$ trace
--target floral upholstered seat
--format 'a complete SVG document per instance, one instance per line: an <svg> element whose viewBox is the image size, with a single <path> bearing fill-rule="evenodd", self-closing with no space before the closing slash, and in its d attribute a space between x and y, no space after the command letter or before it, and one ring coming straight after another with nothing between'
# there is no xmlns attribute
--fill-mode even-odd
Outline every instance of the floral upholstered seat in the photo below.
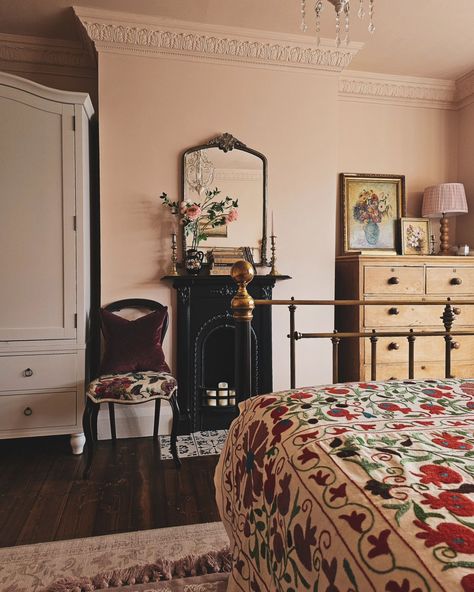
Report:
<svg viewBox="0 0 474 592"><path fill-rule="evenodd" d="M148 400L161 399L169 400L175 393L177 389L177 381L172 375L166 372L143 371L141 372L132 372L120 374L113 374L103 375L91 382L88 388L87 395L94 403L110 402L117 403L131 403L144 402Z"/></svg>

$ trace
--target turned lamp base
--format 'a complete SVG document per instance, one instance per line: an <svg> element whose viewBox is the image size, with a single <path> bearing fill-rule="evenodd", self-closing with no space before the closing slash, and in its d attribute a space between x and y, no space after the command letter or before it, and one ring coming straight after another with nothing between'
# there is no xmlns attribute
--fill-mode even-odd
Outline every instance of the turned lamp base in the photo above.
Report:
<svg viewBox="0 0 474 592"><path fill-rule="evenodd" d="M444 213L440 222L440 250L439 255L450 255L449 240L449 228L448 217Z"/></svg>

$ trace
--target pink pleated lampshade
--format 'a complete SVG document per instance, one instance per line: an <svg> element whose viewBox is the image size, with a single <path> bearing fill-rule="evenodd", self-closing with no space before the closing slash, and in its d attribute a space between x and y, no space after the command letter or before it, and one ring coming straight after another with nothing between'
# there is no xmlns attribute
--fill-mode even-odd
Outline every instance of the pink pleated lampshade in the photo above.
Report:
<svg viewBox="0 0 474 592"><path fill-rule="evenodd" d="M464 186L460 183L444 183L437 185L427 187L424 192L422 210L422 216L428 218L439 218L443 216L453 216L469 212L468 208Z"/></svg>

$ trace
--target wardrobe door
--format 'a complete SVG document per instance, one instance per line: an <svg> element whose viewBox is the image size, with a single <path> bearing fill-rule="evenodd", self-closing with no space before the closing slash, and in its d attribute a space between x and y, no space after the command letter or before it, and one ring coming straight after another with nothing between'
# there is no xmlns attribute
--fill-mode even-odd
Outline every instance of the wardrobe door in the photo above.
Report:
<svg viewBox="0 0 474 592"><path fill-rule="evenodd" d="M74 339L76 334L75 323L76 301L75 192L74 148L74 106L44 99L19 89L0 85L0 274L1 279L0 300L0 340Z"/></svg>

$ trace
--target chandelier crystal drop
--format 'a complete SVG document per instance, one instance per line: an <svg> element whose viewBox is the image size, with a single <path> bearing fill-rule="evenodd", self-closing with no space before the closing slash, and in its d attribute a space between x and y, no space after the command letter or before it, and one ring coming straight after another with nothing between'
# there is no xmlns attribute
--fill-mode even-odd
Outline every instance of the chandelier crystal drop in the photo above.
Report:
<svg viewBox="0 0 474 592"><path fill-rule="evenodd" d="M324 1L329 2L333 5L336 13L335 25L336 35L336 44L339 48L344 34L344 43L347 45L350 39L350 18L351 0L315 0L314 9L316 21L316 35L318 46L320 42L321 14L324 8ZM368 8L369 20L368 31L373 34L375 30L374 20L375 4L375 0L359 0L357 15L359 19L364 19L366 12L365 4L368 2ZM308 0L300 0L301 6L301 30L305 32L309 29L306 21ZM354 5L356 0L351 1Z"/></svg>

